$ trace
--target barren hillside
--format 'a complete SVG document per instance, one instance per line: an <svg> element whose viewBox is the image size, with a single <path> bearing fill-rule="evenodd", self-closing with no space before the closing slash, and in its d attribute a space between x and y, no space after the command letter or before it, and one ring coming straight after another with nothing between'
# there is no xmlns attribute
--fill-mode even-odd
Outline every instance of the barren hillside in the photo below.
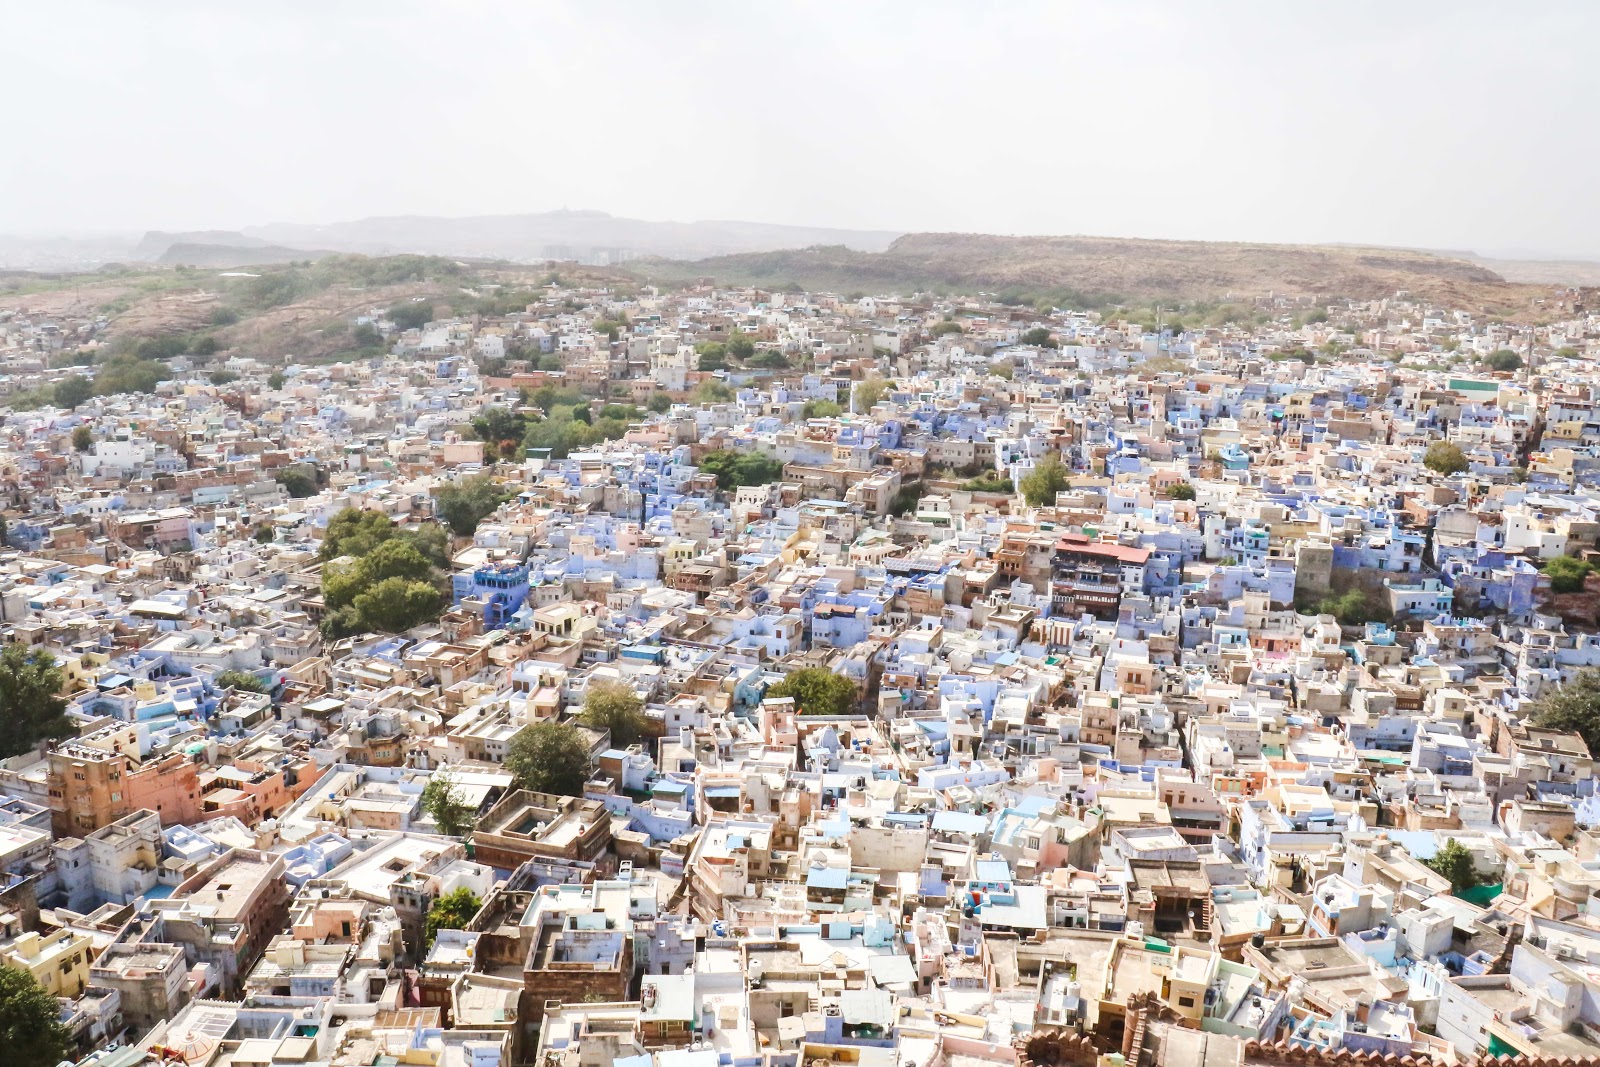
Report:
<svg viewBox="0 0 1600 1067"><path fill-rule="evenodd" d="M533 291L554 272L567 284L637 286L637 281L616 271L563 264L555 268L502 264L467 264L443 258L332 256L299 267L268 263L233 271L192 265L121 267L77 274L11 272L0 277L0 310L65 323L103 319L105 326L98 335L103 341L201 334L215 342L218 358L242 354L274 360L292 356L300 360L332 357L352 349L350 323L360 313L426 297L443 313L469 310L484 293Z"/></svg>
<svg viewBox="0 0 1600 1067"><path fill-rule="evenodd" d="M629 266L651 279L678 280L706 275L733 284L790 285L864 291L917 288L1034 293L1069 291L1094 299L1141 301L1252 297L1272 293L1375 299L1401 290L1459 306L1516 310L1543 290L1509 284L1495 272L1467 260L1394 249L1145 240L1093 237L1009 237L968 234L921 233L903 236L882 253L863 253L836 246L725 256L689 262L650 261Z"/></svg>
<svg viewBox="0 0 1600 1067"><path fill-rule="evenodd" d="M1473 257L1473 261L1499 274L1508 281L1516 283L1592 287L1600 285L1600 262L1581 260L1526 260Z"/></svg>

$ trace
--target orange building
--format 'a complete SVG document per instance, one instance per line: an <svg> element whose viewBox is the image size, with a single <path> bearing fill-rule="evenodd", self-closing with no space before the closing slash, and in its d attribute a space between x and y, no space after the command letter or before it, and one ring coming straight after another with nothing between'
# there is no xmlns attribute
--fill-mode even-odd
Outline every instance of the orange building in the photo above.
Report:
<svg viewBox="0 0 1600 1067"><path fill-rule="evenodd" d="M182 753L174 752L158 759L146 762L128 771L126 795L132 810L147 809L158 813L164 826L192 823L201 820L199 766Z"/></svg>
<svg viewBox="0 0 1600 1067"><path fill-rule="evenodd" d="M158 813L164 825L193 822L199 818L199 783L196 764L179 752L143 764L123 746L102 748L76 741L62 744L48 754L47 785L52 816L52 828L58 836L82 837L114 822L133 811L147 809Z"/></svg>
<svg viewBox="0 0 1600 1067"><path fill-rule="evenodd" d="M230 816L239 818L248 825L280 815L315 782L315 774L302 773L304 765L286 764L271 766L250 760L239 760L229 765L205 770L199 775L200 799L200 817L208 819Z"/></svg>

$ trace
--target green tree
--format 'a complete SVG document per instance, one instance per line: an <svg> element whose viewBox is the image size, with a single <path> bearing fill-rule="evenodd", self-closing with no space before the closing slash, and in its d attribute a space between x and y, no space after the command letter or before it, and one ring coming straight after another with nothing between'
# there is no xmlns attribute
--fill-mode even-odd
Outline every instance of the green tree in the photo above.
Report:
<svg viewBox="0 0 1600 1067"><path fill-rule="evenodd" d="M233 371L223 370L218 370L213 372L209 376L209 381L216 386L223 386L238 381L239 375Z"/></svg>
<svg viewBox="0 0 1600 1067"><path fill-rule="evenodd" d="M45 1067L70 1058L71 1032L60 1020L61 1005L31 974L18 968L0 967L0 1041L10 1050L7 1055L25 1065Z"/></svg>
<svg viewBox="0 0 1600 1067"><path fill-rule="evenodd" d="M445 929L464 929L476 915L482 905L479 899L470 889L463 886L440 897L433 902L425 918L424 931L426 946L431 946L439 931Z"/></svg>
<svg viewBox="0 0 1600 1067"><path fill-rule="evenodd" d="M389 309L387 317L399 330L419 329L433 319L433 307L428 301L399 304Z"/></svg>
<svg viewBox="0 0 1600 1067"><path fill-rule="evenodd" d="M843 716L851 713L856 701L856 686L850 679L819 667L805 667L790 671L782 681L766 690L765 696L771 698L792 697L801 714Z"/></svg>
<svg viewBox="0 0 1600 1067"><path fill-rule="evenodd" d="M734 398L734 393L728 385L716 379L706 379L699 383L693 391L692 396L696 403L720 403L730 401Z"/></svg>
<svg viewBox="0 0 1600 1067"><path fill-rule="evenodd" d="M66 713L67 702L61 695L63 676L52 655L48 651L31 649L19 644L9 644L0 653L0 759L30 752L40 741L67 738L76 735L75 726Z"/></svg>
<svg viewBox="0 0 1600 1067"><path fill-rule="evenodd" d="M309 473L301 466L291 466L280 469L275 476L275 480L287 491L291 498L301 499L313 496L318 490L317 482L313 474Z"/></svg>
<svg viewBox="0 0 1600 1067"><path fill-rule="evenodd" d="M725 449L709 453L700 461L699 468L702 472L715 474L720 490L729 491L742 486L766 485L779 480L782 475L783 464L779 460L767 457L757 452L744 452Z"/></svg>
<svg viewBox="0 0 1600 1067"><path fill-rule="evenodd" d="M583 711L580 720L583 725L592 729L609 731L613 747L624 749L644 739L649 731L649 720L644 714L643 703L629 686L615 682L598 682L590 685L586 691Z"/></svg>
<svg viewBox="0 0 1600 1067"><path fill-rule="evenodd" d="M255 529L254 539L257 543L264 544L272 543L275 539L275 532L270 523L263 523Z"/></svg>
<svg viewBox="0 0 1600 1067"><path fill-rule="evenodd" d="M380 512L351 508L345 508L336 514L325 529L319 559L329 560L345 555L360 557L369 552L378 544L395 536L398 532L389 518Z"/></svg>
<svg viewBox="0 0 1600 1067"><path fill-rule="evenodd" d="M1573 593L1583 591L1587 577L1593 570L1592 564L1567 556L1561 556L1549 560L1544 567L1544 572L1550 579L1551 591L1558 593Z"/></svg>
<svg viewBox="0 0 1600 1067"><path fill-rule="evenodd" d="M214 687L261 694L268 692L268 687L260 678L249 672L237 670L225 670L217 674L213 680Z"/></svg>
<svg viewBox="0 0 1600 1067"><path fill-rule="evenodd" d="M911 482L903 485L891 502L889 512L893 517L901 517L913 511L921 500L923 488L920 482Z"/></svg>
<svg viewBox="0 0 1600 1067"><path fill-rule="evenodd" d="M1024 345L1036 346L1048 348L1059 348L1058 344L1053 338L1049 329L1044 327L1035 327L1023 333L1020 338L1020 343Z"/></svg>
<svg viewBox="0 0 1600 1067"><path fill-rule="evenodd" d="M1485 358L1484 363L1491 369L1498 372L1507 372L1519 370L1523 365L1523 358L1513 350L1503 348L1495 351Z"/></svg>
<svg viewBox="0 0 1600 1067"><path fill-rule="evenodd" d="M1056 494L1070 487L1067 470L1056 455L1048 454L1020 481L1020 488L1028 504L1035 507L1054 506Z"/></svg>
<svg viewBox="0 0 1600 1067"><path fill-rule="evenodd" d="M493 458L513 458L527 431L528 419L521 414L502 407L488 407L470 422L473 433L486 444L486 454Z"/></svg>
<svg viewBox="0 0 1600 1067"><path fill-rule="evenodd" d="M53 397L56 405L69 410L73 410L92 396L94 390L93 383L83 376L74 374L64 378L53 387Z"/></svg>
<svg viewBox="0 0 1600 1067"><path fill-rule="evenodd" d="M802 409L802 417L805 419L837 417L841 412L840 405L830 400L820 399L813 399L805 402Z"/></svg>
<svg viewBox="0 0 1600 1067"><path fill-rule="evenodd" d="M438 492L436 509L439 515L457 536L468 537L473 535L481 521L513 495L486 475L480 475L443 486Z"/></svg>
<svg viewBox="0 0 1600 1067"><path fill-rule="evenodd" d="M671 409L673 401L665 392L656 392L651 394L646 403L647 410L658 413L666 413Z"/></svg>
<svg viewBox="0 0 1600 1067"><path fill-rule="evenodd" d="M854 391L856 410L864 413L870 411L872 407L883 400L889 393L891 389L891 383L885 379L877 378L869 378L856 385Z"/></svg>
<svg viewBox="0 0 1600 1067"><path fill-rule="evenodd" d="M726 344L726 352L730 357L740 360L749 360L755 355L755 345L752 339L743 334L735 333Z"/></svg>
<svg viewBox="0 0 1600 1067"><path fill-rule="evenodd" d="M1451 837L1440 847L1432 858L1425 861L1425 865L1450 882L1452 892L1457 893L1483 883L1476 870L1472 852Z"/></svg>
<svg viewBox="0 0 1600 1067"><path fill-rule="evenodd" d="M414 530L402 532L399 536L417 549L434 567L442 570L448 568L450 560L450 546L447 532L441 524L433 522L419 524Z"/></svg>
<svg viewBox="0 0 1600 1067"><path fill-rule="evenodd" d="M570 723L543 721L526 727L510 740L504 766L515 776L519 786L533 791L572 796L580 795L589 774L589 745L582 733Z"/></svg>
<svg viewBox="0 0 1600 1067"><path fill-rule="evenodd" d="M997 473L988 473L968 480L962 483L960 487L963 491L978 493L992 493L1010 494L1016 491L1011 479Z"/></svg>
<svg viewBox="0 0 1600 1067"><path fill-rule="evenodd" d="M1549 691L1533 705L1529 721L1539 728L1576 733L1582 738L1592 754L1600 751L1600 669L1587 669L1580 672L1571 682Z"/></svg>
<svg viewBox="0 0 1600 1067"><path fill-rule="evenodd" d="M80 425L72 431L71 440L74 450L80 453L86 453L94 444L94 434L92 428L87 425Z"/></svg>
<svg viewBox="0 0 1600 1067"><path fill-rule="evenodd" d="M431 583L396 577L382 580L355 597L352 604L364 629L393 633L399 633L438 617L445 605L443 594Z"/></svg>
<svg viewBox="0 0 1600 1067"><path fill-rule="evenodd" d="M266 383L269 389L276 391L282 389L285 383L286 379L285 375L280 371L273 371L267 376Z"/></svg>
<svg viewBox="0 0 1600 1067"><path fill-rule="evenodd" d="M392 578L402 578L413 581L427 581L433 576L433 566L418 547L408 539L396 537L380 544L358 562L359 573L368 585Z"/></svg>
<svg viewBox="0 0 1600 1067"><path fill-rule="evenodd" d="M105 396L126 393L152 393L161 382L170 379L171 373L165 365L159 361L120 357L107 362L100 368L94 380L94 395Z"/></svg>
<svg viewBox="0 0 1600 1067"><path fill-rule="evenodd" d="M462 837L473 829L476 813L445 770L436 770L431 775L421 795L421 807L432 819L443 835L454 837Z"/></svg>
<svg viewBox="0 0 1600 1067"><path fill-rule="evenodd" d="M727 349L723 344L715 342L708 342L696 346L696 369L704 371L726 370L728 365L727 360Z"/></svg>
<svg viewBox="0 0 1600 1067"><path fill-rule="evenodd" d="M1446 475L1451 475L1468 469L1469 463L1463 451L1454 443L1446 441L1439 441L1430 444L1425 453L1423 464L1431 470Z"/></svg>
<svg viewBox="0 0 1600 1067"><path fill-rule="evenodd" d="M1325 597L1316 605L1315 614L1334 616L1341 626L1362 626L1369 622L1388 622L1393 617L1389 607L1375 595L1357 588Z"/></svg>
<svg viewBox="0 0 1600 1067"><path fill-rule="evenodd" d="M948 334L964 334L964 329L958 324L952 321L944 321L934 325L929 331L931 337L935 339L939 338Z"/></svg>
<svg viewBox="0 0 1600 1067"><path fill-rule="evenodd" d="M1196 491L1194 486L1187 482L1181 482L1168 487L1166 494L1169 499L1191 501L1196 498Z"/></svg>
<svg viewBox="0 0 1600 1067"><path fill-rule="evenodd" d="M367 519L347 519L348 509L329 524L333 545L325 538L323 552L333 554L322 570L322 591L326 612L322 625L326 635L335 638L368 631L398 633L437 617L446 604L434 571L444 553L430 551L424 533L431 528L443 536L442 529L430 523L415 534L396 531L384 516L382 525ZM349 555L354 562L334 562Z"/></svg>
<svg viewBox="0 0 1600 1067"><path fill-rule="evenodd" d="M400 579L410 582L430 582L434 576L433 565L415 544L405 538L394 538L380 543L352 564L329 563L324 569L322 589L325 603L330 607L337 608L353 604L356 598L381 582L391 579Z"/></svg>

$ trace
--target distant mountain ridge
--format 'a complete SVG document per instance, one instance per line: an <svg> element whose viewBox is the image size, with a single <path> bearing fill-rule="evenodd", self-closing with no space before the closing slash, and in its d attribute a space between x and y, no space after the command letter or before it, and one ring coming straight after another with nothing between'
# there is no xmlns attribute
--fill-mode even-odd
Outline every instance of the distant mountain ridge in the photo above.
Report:
<svg viewBox="0 0 1600 1067"><path fill-rule="evenodd" d="M1476 262L1409 250L1351 246L1282 245L1068 236L1013 237L955 233L915 233L899 237L881 254L831 246L720 256L689 262L661 260L629 265L629 269L651 279L674 282L707 275L725 283L875 292L933 288L956 292L1074 293L1093 298L1146 301L1254 297L1271 293L1374 299L1402 291L1466 307L1522 298L1499 274Z"/></svg>
<svg viewBox="0 0 1600 1067"><path fill-rule="evenodd" d="M210 230L181 232L148 231L129 252L128 256L132 259L149 262L162 261L162 257L175 245L203 246L216 246L238 248L264 248L270 243L235 231Z"/></svg>
<svg viewBox="0 0 1600 1067"><path fill-rule="evenodd" d="M245 245L219 244L185 241L179 241L168 246L154 261L159 264L222 268L274 265L321 258L331 252L286 247L260 243Z"/></svg>
<svg viewBox="0 0 1600 1067"><path fill-rule="evenodd" d="M623 218L596 211L559 211L533 214L494 215L456 218L421 216L377 217L323 225L281 223L245 228L244 235L266 244L369 254L416 253L515 260L608 258L612 263L643 256L691 258L821 244L838 244L862 251L883 251L901 233L894 231L867 231L721 220L680 223Z"/></svg>
<svg viewBox="0 0 1600 1067"><path fill-rule="evenodd" d="M1004 236L964 233L910 233L789 226L736 221L658 222L618 217L600 211L556 211L547 213L465 217L388 216L321 225L279 223L233 231L151 232L133 242L126 256L137 261L210 267L264 266L340 252L373 255L412 253L531 263L553 260L617 267L644 279L676 283L709 276L723 283L871 292L899 291L996 292L1072 301L1231 299L1276 294L1371 299L1405 291L1452 306L1485 308L1527 307L1533 285L1596 284L1595 264L1520 262L1410 248L1182 241L1085 236ZM30 258L40 254L38 243L28 246Z"/></svg>

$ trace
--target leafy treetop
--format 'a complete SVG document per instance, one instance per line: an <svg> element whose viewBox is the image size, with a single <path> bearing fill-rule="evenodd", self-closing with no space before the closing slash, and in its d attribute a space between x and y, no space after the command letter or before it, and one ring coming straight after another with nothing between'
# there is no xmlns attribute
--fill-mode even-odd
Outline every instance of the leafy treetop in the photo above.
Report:
<svg viewBox="0 0 1600 1067"><path fill-rule="evenodd" d="M505 766L516 778L519 786L533 791L572 796L579 795L588 776L590 758L589 745L583 734L571 723L544 721L526 727L513 737L509 743Z"/></svg>
<svg viewBox="0 0 1600 1067"><path fill-rule="evenodd" d="M803 667L790 672L782 681L768 689L765 695L770 698L792 698L801 714L842 716L851 713L856 701L856 685L849 679L820 667Z"/></svg>
<svg viewBox="0 0 1600 1067"><path fill-rule="evenodd" d="M49 651L31 649L21 644L10 644L0 651L0 759L30 752L41 741L67 738L76 735L75 726L66 713L67 701L61 695L63 675Z"/></svg>

